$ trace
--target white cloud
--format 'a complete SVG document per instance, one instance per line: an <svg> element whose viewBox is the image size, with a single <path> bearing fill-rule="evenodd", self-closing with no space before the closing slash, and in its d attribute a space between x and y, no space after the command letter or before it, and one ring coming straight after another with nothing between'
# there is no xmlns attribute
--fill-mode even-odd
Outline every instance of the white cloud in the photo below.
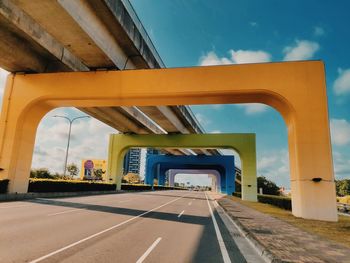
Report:
<svg viewBox="0 0 350 263"><path fill-rule="evenodd" d="M350 179L350 156L346 156L343 154L339 152L335 151L334 153L333 151L333 158L334 166L335 178L338 179Z"/></svg>
<svg viewBox="0 0 350 263"><path fill-rule="evenodd" d="M318 26L314 27L314 35L317 36L321 36L325 35L325 30L321 27Z"/></svg>
<svg viewBox="0 0 350 263"><path fill-rule="evenodd" d="M208 105L208 107L209 107L216 110L222 109L224 105L220 104L211 104L213 105Z"/></svg>
<svg viewBox="0 0 350 263"><path fill-rule="evenodd" d="M335 81L333 87L334 91L336 95L341 95L345 94L350 93L350 69L342 70L343 69L338 69L338 73L339 73L338 77Z"/></svg>
<svg viewBox="0 0 350 263"><path fill-rule="evenodd" d="M271 60L271 55L268 53L264 51L258 50L259 51L247 50L240 50L234 51L236 50L230 50L231 58L232 61L237 64L252 63L266 62L270 62Z"/></svg>
<svg viewBox="0 0 350 263"><path fill-rule="evenodd" d="M200 113L196 113L195 116L198 121L201 125L205 126L211 123L211 120L202 114Z"/></svg>
<svg viewBox="0 0 350 263"><path fill-rule="evenodd" d="M252 103L248 104L241 104L235 105L238 107L244 109L245 114L248 115L253 115L260 114L264 112L266 112L269 107L270 106L264 105L266 104L255 103Z"/></svg>
<svg viewBox="0 0 350 263"><path fill-rule="evenodd" d="M331 133L332 142L336 145L340 146L344 146L350 143L350 124L347 120L343 119L331 119L330 123Z"/></svg>
<svg viewBox="0 0 350 263"><path fill-rule="evenodd" d="M213 134L218 134L223 133L219 130L214 130L209 133Z"/></svg>
<svg viewBox="0 0 350 263"><path fill-rule="evenodd" d="M35 148L33 156L32 167L34 168L47 167L53 172L57 172L62 173L64 164L64 159L66 150L68 131L68 122L63 119L56 118L52 118L53 115L68 115L67 112L71 116L84 115L79 111L74 109L60 108L50 112L44 117L39 126L37 131ZM90 119L81 119L73 123L72 130L71 143L69 153L68 163L75 162L80 168L81 160L88 158L95 159L106 159L108 152L108 144L109 134L118 132L116 130L91 117Z"/></svg>
<svg viewBox="0 0 350 263"><path fill-rule="evenodd" d="M258 165L259 169L263 170L269 168L278 160L277 157L278 156L266 156L262 157L258 162Z"/></svg>
<svg viewBox="0 0 350 263"><path fill-rule="evenodd" d="M289 158L288 151L285 149L282 150L269 152L264 153L261 157L259 157L257 162L258 176L264 176L270 180L274 182L279 186L283 186L289 188L290 184L290 179Z"/></svg>
<svg viewBox="0 0 350 263"><path fill-rule="evenodd" d="M200 59L200 65L202 66L219 65L232 64L232 60L231 62L230 59L223 57L224 58L220 58L214 53L216 52L210 51L212 52L208 52L204 57L203 55Z"/></svg>
<svg viewBox="0 0 350 263"><path fill-rule="evenodd" d="M271 61L271 55L267 52L259 50L231 50L229 51L230 57L224 57L220 58L212 51L208 52L206 55L201 57L199 63L201 66L214 65L236 64L255 63L267 62Z"/></svg>
<svg viewBox="0 0 350 263"><path fill-rule="evenodd" d="M289 61L304 60L311 59L314 55L320 48L319 44L316 42L314 42L306 40L296 40L294 45L292 46L288 46L283 49L283 53L285 53L284 61Z"/></svg>

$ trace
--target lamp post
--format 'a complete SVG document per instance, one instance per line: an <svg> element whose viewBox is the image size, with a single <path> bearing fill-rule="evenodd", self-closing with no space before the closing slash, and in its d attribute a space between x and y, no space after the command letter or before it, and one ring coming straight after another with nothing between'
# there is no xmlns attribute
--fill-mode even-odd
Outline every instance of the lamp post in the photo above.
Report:
<svg viewBox="0 0 350 263"><path fill-rule="evenodd" d="M69 124L69 128L68 139L67 145L65 158L64 171L64 177L66 174L67 164L68 158L68 154L70 143L71 130L72 124L75 120L85 118L90 118L90 116L82 116L76 117L72 119L69 118L65 116L57 115L52 116L58 118L63 118L67 120L68 120Z"/></svg>

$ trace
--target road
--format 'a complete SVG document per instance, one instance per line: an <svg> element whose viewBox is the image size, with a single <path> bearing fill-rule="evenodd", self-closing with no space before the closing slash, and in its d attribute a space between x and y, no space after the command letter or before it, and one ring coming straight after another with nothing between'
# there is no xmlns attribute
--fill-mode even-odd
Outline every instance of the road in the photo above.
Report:
<svg viewBox="0 0 350 263"><path fill-rule="evenodd" d="M0 203L0 262L32 262L132 262L246 262L245 258L257 257L255 250L245 243L245 249L240 251L241 244L237 244L216 211L214 203L210 198L210 193L186 191L159 191L155 192L129 193L54 199L37 199L26 201Z"/></svg>

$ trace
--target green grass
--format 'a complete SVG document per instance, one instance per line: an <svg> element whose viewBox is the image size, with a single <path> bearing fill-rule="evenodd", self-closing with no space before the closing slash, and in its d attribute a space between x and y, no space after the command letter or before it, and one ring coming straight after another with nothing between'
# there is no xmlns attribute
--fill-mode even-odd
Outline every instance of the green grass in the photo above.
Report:
<svg viewBox="0 0 350 263"><path fill-rule="evenodd" d="M294 217L291 212L271 205L255 202L243 201L237 197L229 196L228 198L254 209L259 211L265 213L289 223L307 232L318 235L325 238L339 243L350 248L350 217L344 216L339 216L339 222L327 222L315 220L310 220Z"/></svg>

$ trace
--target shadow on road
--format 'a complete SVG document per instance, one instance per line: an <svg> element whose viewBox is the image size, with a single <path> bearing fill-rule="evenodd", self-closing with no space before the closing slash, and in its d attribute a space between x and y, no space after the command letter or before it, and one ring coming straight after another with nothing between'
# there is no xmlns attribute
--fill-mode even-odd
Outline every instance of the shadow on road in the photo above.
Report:
<svg viewBox="0 0 350 263"><path fill-rule="evenodd" d="M83 209L88 210L108 213L125 215L132 216L137 216L144 213L149 210L143 210L117 207L101 205L90 204L74 202L63 201L59 200L45 199L34 199L32 200L28 200L27 202L58 206L65 207ZM162 220L175 221L180 223L195 224L204 225L208 217L199 216L187 215L182 216L181 221L177 218L178 214L176 213L170 213L155 211L149 213L140 217L146 218L150 218Z"/></svg>

